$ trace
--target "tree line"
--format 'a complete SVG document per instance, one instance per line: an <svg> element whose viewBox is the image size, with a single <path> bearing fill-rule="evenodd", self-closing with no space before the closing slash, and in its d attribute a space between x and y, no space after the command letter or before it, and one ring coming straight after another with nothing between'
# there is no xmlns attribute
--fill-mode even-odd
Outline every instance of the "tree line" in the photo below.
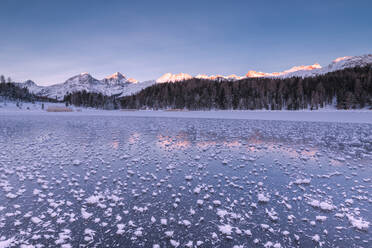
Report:
<svg viewBox="0 0 372 248"><path fill-rule="evenodd" d="M120 107L120 103L117 99L116 101L116 96L107 96L100 93L91 93L87 92L84 90L85 91L76 92L65 95L63 100L66 104L66 106L71 105L86 107L90 107L110 110L111 109L117 109Z"/></svg>
<svg viewBox="0 0 372 248"><path fill-rule="evenodd" d="M194 78L183 82L157 84L144 89L137 94L121 98L120 101L121 108L132 109L180 109L199 110L222 109L247 109L252 110L256 109L277 110L285 109L290 110L310 109L314 110L330 105L335 104L338 109L352 109L368 107L371 108L372 104L372 66L349 68L313 77L305 77L307 78L295 77L282 79L268 78L248 78L237 81L217 81Z"/></svg>

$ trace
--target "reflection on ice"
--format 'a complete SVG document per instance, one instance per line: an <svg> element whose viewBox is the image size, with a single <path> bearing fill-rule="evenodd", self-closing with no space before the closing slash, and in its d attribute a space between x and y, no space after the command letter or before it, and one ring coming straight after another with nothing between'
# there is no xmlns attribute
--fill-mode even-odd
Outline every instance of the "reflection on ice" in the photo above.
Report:
<svg viewBox="0 0 372 248"><path fill-rule="evenodd" d="M113 149L117 150L119 147L119 142L116 140L114 140L114 142L113 140L111 144Z"/></svg>
<svg viewBox="0 0 372 248"><path fill-rule="evenodd" d="M134 145L132 144L136 144L139 140L141 135L139 134L141 133L136 132L132 132L134 133L131 133L128 139L129 144Z"/></svg>
<svg viewBox="0 0 372 248"><path fill-rule="evenodd" d="M371 164L372 153L371 124L349 124L235 120L112 117L108 120L97 116L71 117L54 116L11 116L0 119L0 247L19 247L24 244L33 247L124 247L327 247L368 247L371 242L370 227L372 219Z"/></svg>
<svg viewBox="0 0 372 248"><path fill-rule="evenodd" d="M178 137L174 139L173 139L169 136L158 135L157 137L158 141L157 144L160 148L170 150L176 149L174 150L180 150L184 149L189 148L191 142L183 138L185 137L176 136Z"/></svg>

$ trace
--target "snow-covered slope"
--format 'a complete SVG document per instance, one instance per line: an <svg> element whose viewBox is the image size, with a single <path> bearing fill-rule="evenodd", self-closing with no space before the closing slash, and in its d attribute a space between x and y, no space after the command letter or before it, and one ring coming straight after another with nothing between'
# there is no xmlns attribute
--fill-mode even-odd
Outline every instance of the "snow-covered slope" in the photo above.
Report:
<svg viewBox="0 0 372 248"><path fill-rule="evenodd" d="M16 83L23 87L27 87L29 91L37 95L51 98L55 98L59 100L63 99L65 95L75 92L84 91L94 93L101 93L108 96L117 95L124 96L133 94L139 91L144 88L149 86L155 83L155 81L151 81L139 82L132 78L128 79L122 74L118 72L101 80L94 79L89 73L82 73L78 75L72 77L67 80L63 83L49 86L40 86L36 85L33 81L29 80L23 83Z"/></svg>
<svg viewBox="0 0 372 248"><path fill-rule="evenodd" d="M154 80L150 80L146 81L135 83L128 84L124 89L120 96L128 96L136 93L140 91L145 88L146 88L155 84L157 82Z"/></svg>

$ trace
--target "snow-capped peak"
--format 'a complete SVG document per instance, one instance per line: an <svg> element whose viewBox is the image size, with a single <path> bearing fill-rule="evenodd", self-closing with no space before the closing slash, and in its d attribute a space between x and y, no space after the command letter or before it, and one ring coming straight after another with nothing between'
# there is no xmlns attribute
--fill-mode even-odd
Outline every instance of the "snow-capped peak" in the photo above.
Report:
<svg viewBox="0 0 372 248"><path fill-rule="evenodd" d="M245 78L242 76L238 76L234 74L230 75L224 78L235 80L239 80Z"/></svg>
<svg viewBox="0 0 372 248"><path fill-rule="evenodd" d="M126 77L126 76L119 72L117 72L111 75L106 77L107 78L102 79L102 82L109 85L123 85L131 83Z"/></svg>
<svg viewBox="0 0 372 248"><path fill-rule="evenodd" d="M202 79L209 79L210 77L208 75L204 74L200 74L196 76L195 77L195 78Z"/></svg>
<svg viewBox="0 0 372 248"><path fill-rule="evenodd" d="M138 82L136 79L132 78L125 78L127 77L123 74L119 72L117 72L111 75L106 77L107 78L102 79L102 83L103 82L110 85L123 85L127 84L138 83Z"/></svg>
<svg viewBox="0 0 372 248"><path fill-rule="evenodd" d="M23 88L27 88L31 93L37 93L43 88L44 88L43 86L39 86L34 82L32 80L28 80L26 81L21 83L17 83L15 84Z"/></svg>
<svg viewBox="0 0 372 248"><path fill-rule="evenodd" d="M345 57L340 57L335 59L334 61L333 59L333 63L336 63L341 61L344 60L352 58L352 56L343 56Z"/></svg>
<svg viewBox="0 0 372 248"><path fill-rule="evenodd" d="M36 83L31 80L26 80L28 81L23 82L23 85L29 87L37 86Z"/></svg>
<svg viewBox="0 0 372 248"><path fill-rule="evenodd" d="M66 81L65 82L64 84L71 85L75 85L88 84L97 83L98 81L98 80L92 77L89 73L85 72L84 72L70 78Z"/></svg>
<svg viewBox="0 0 372 248"><path fill-rule="evenodd" d="M267 73L254 71L255 70L250 70L246 75L246 77L252 78L257 77L263 77L267 76Z"/></svg>
<svg viewBox="0 0 372 248"><path fill-rule="evenodd" d="M108 79L126 79L125 75L123 75L123 74L119 72L115 72L115 73L105 78Z"/></svg>
<svg viewBox="0 0 372 248"><path fill-rule="evenodd" d="M334 60L327 66L322 68L322 67L307 70L303 69L288 73L280 77L309 77L321 75L331 72L344 69L346 68L350 68L358 66L365 66L371 64L372 64L372 54L366 54L368 55L354 56L346 56L337 58Z"/></svg>
<svg viewBox="0 0 372 248"><path fill-rule="evenodd" d="M317 63L316 63L312 65L306 65L308 66L303 65L299 66L294 66L291 68L287 70L280 72L264 73L266 72L249 71L246 75L246 77L271 77L284 76L291 73L298 71L305 71L317 69L323 68Z"/></svg>
<svg viewBox="0 0 372 248"><path fill-rule="evenodd" d="M135 84L139 82L139 81L133 78L129 78L126 80L130 83L131 83Z"/></svg>
<svg viewBox="0 0 372 248"><path fill-rule="evenodd" d="M342 69L347 68L358 66L364 66L372 63L372 54L366 54L368 55L354 56L348 56L342 57L335 59L329 66L328 64L328 68L333 68L338 70Z"/></svg>
<svg viewBox="0 0 372 248"><path fill-rule="evenodd" d="M205 74L200 74L194 77L200 79L218 80L239 80L245 78L241 76L238 76L234 74L228 76L218 75L213 75L209 76Z"/></svg>
<svg viewBox="0 0 372 248"><path fill-rule="evenodd" d="M191 75L184 73L174 74L170 73L166 73L156 80L156 83L175 82L182 81L193 78Z"/></svg>
<svg viewBox="0 0 372 248"><path fill-rule="evenodd" d="M312 65L303 66L305 65L297 66L295 66L291 68L288 70L282 72L281 74L289 74L287 73L303 70L311 70L323 68L317 63L316 63Z"/></svg>

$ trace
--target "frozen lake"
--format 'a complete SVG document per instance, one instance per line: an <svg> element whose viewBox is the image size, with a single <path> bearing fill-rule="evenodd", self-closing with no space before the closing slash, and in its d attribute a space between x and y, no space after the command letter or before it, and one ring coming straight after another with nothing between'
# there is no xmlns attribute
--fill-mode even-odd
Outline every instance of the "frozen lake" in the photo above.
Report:
<svg viewBox="0 0 372 248"><path fill-rule="evenodd" d="M370 228L372 217L372 124L213 119L110 116L47 115L43 114L23 115L0 115L0 247L19 247L23 244L29 247L273 247L371 247L372 239Z"/></svg>

